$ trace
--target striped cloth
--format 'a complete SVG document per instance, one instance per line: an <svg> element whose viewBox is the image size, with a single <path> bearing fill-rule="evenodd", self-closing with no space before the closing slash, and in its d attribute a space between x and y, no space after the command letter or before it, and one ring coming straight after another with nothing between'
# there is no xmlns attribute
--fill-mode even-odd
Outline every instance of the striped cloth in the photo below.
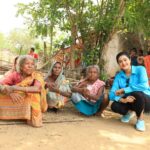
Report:
<svg viewBox="0 0 150 150"><path fill-rule="evenodd" d="M25 119L30 120L31 116L31 107L29 103L28 98L24 98L26 99L21 103L23 104L17 104L12 102L12 100L9 96L2 94L0 94L0 119L7 119L5 120L12 119Z"/></svg>

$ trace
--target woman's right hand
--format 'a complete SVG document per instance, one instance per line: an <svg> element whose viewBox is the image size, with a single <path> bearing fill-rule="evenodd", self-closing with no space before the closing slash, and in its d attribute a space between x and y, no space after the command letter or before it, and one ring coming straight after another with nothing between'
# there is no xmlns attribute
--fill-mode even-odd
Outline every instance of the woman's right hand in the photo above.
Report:
<svg viewBox="0 0 150 150"><path fill-rule="evenodd" d="M47 87L48 87L50 91L54 89L56 87L55 83L47 83Z"/></svg>
<svg viewBox="0 0 150 150"><path fill-rule="evenodd" d="M116 95L119 96L123 94L124 94L124 89L120 89L116 91Z"/></svg>
<svg viewBox="0 0 150 150"><path fill-rule="evenodd" d="M11 98L13 103L16 104L14 103L19 104L23 103L24 97L17 93L10 93L9 95Z"/></svg>
<svg viewBox="0 0 150 150"><path fill-rule="evenodd" d="M131 96L129 96L126 98L129 103L133 103L135 101L135 97Z"/></svg>

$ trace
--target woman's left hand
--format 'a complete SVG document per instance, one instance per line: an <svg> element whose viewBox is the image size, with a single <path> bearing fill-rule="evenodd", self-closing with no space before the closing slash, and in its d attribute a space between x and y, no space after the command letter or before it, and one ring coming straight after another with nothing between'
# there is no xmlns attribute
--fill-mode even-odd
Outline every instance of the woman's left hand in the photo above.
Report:
<svg viewBox="0 0 150 150"><path fill-rule="evenodd" d="M59 89L56 85L52 85L54 86L51 86L50 91L59 93Z"/></svg>
<svg viewBox="0 0 150 150"><path fill-rule="evenodd" d="M119 96L123 94L124 94L124 89L120 89L116 91L116 95Z"/></svg>
<svg viewBox="0 0 150 150"><path fill-rule="evenodd" d="M132 103L135 101L135 97L131 96L129 96L125 99L127 99L127 102Z"/></svg>

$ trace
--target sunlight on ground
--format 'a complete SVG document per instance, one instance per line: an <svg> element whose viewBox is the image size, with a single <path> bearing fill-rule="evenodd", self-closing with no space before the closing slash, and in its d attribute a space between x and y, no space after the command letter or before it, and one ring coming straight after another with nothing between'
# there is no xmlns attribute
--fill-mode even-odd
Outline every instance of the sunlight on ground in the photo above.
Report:
<svg viewBox="0 0 150 150"><path fill-rule="evenodd" d="M137 144L142 145L147 143L148 142L146 138L145 140L145 136L144 138L142 137L137 137L136 135L132 137L127 137L129 136L122 135L118 133L112 133L109 131L104 131L100 130L99 132L100 136L103 136L110 139L111 141L112 139L112 142L124 143L129 144Z"/></svg>

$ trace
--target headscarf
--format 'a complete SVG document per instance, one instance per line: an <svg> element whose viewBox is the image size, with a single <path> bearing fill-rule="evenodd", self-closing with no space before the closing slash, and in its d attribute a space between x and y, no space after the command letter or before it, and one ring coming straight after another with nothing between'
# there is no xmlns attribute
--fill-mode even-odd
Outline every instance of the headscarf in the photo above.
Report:
<svg viewBox="0 0 150 150"><path fill-rule="evenodd" d="M60 73L55 82L58 86L62 80L66 78L64 77L63 72L63 66L62 69ZM57 65L57 63L61 64L62 67L62 64L61 63L57 61L58 62L54 61L56 62L53 62L48 73L45 78L46 81L50 75L51 77L53 69L56 63Z"/></svg>

